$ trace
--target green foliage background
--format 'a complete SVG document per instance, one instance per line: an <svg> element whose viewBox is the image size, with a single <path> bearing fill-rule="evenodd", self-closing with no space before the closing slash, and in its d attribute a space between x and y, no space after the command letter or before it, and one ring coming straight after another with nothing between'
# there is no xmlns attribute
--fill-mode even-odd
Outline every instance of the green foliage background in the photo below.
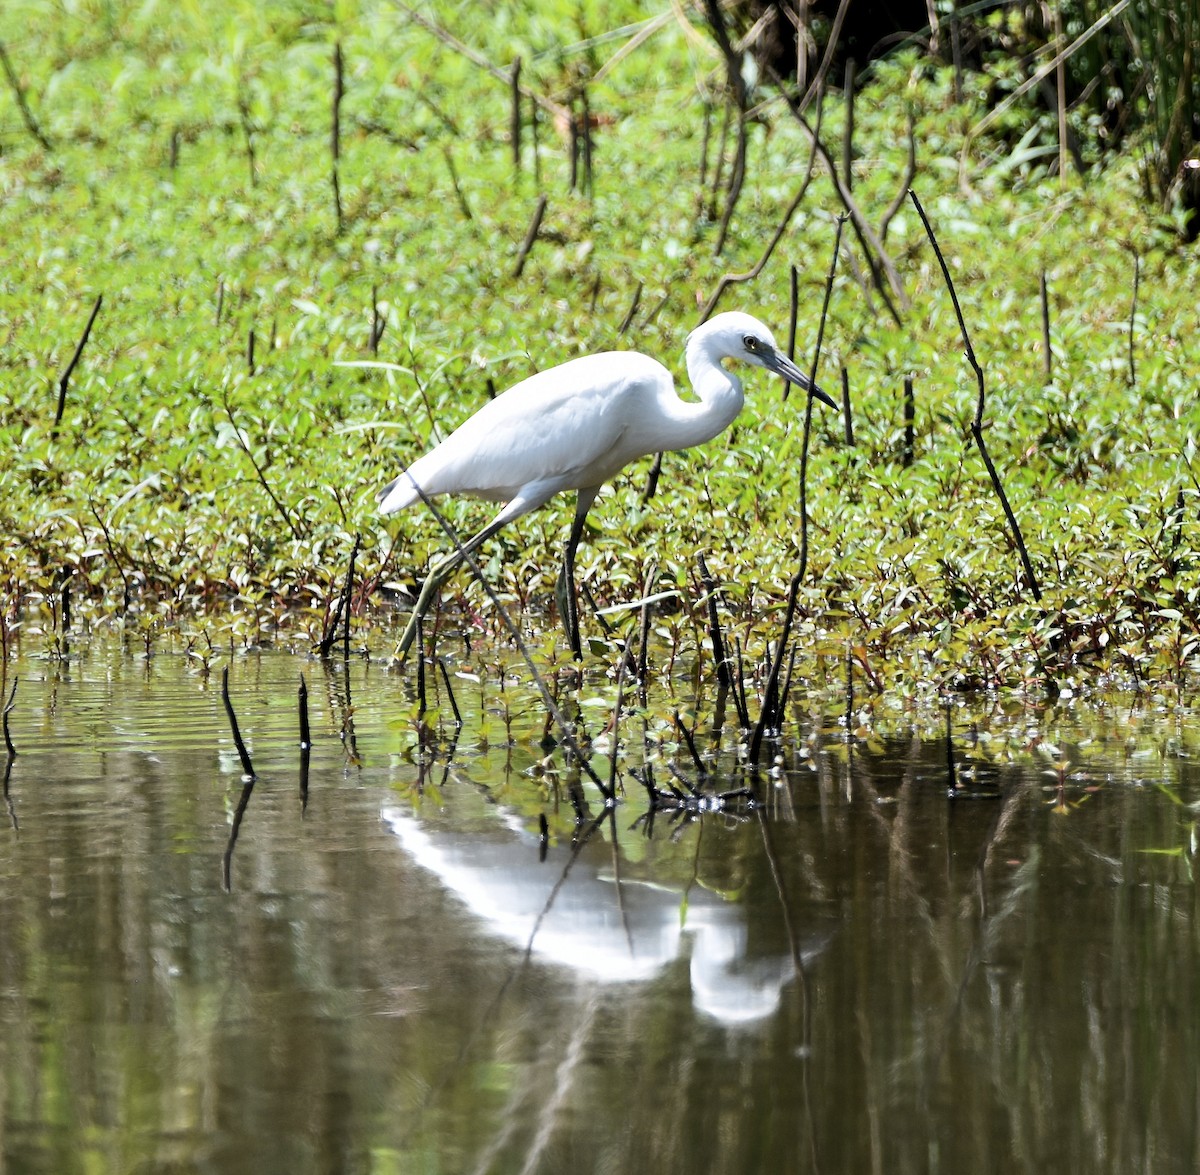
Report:
<svg viewBox="0 0 1200 1175"><path fill-rule="evenodd" d="M511 161L509 89L389 3L16 3L0 11L0 37L50 151L25 130L10 87L0 97L0 596L7 635L54 642L64 580L87 614L202 639L317 641L328 619L355 532L362 532L359 638L387 649L387 584L410 584L443 545L436 523L416 508L385 528L373 510L376 487L497 389L577 353L635 345L682 372L682 340L721 275L755 263L808 167L808 142L770 89L757 91L747 182L723 257L713 257L715 226L700 178L706 102L719 128L722 64L707 36L666 11L628 4L432 4L421 11L505 70L521 55L524 81L560 102L585 78L598 129L593 193L570 192L564 144L544 115L538 129L538 183L528 125L520 173ZM834 391L846 366L854 405L855 447L843 443L841 420L818 413L809 470L813 549L802 597L803 672L814 680L850 653L873 686L899 690L1101 680L1181 686L1194 664L1196 608L1196 259L1169 219L1142 207L1136 152L1100 171L1057 177L1054 119L1019 104L979 136L983 97L1018 82L1011 61L990 61L955 100L952 71L907 54L872 67L856 106L854 198L876 227L902 185L912 117L919 191L945 251L988 384L987 435L1045 590L1045 608L1032 604L1003 516L968 434L976 391L936 262L910 205L900 207L886 240L912 304L897 327L861 277L867 268L850 235L833 292L819 379ZM797 554L801 404L751 376L748 408L729 435L667 461L657 497L640 502L644 470L634 467L596 507L578 569L602 605L677 587L683 602L659 617L655 663L667 669L706 643L694 559L706 550L734 630L754 649L773 634ZM760 278L725 297L787 333L789 264L800 267L799 353L813 345L839 204L818 164L817 178ZM571 506L566 499L511 527L486 549L488 576L539 626ZM339 233L329 176L333 44L346 60L340 175L346 221ZM71 384L60 434L51 433L58 381L99 292L105 302ZM916 460L902 467L901 386L916 381ZM539 193L550 197L544 228L519 279L514 259ZM469 627L496 631L486 596L461 578ZM1038 287L1046 272L1054 364L1045 378ZM446 509L465 532L482 524L488 508L463 501ZM844 111L831 96L821 130L836 156ZM375 368L369 345L373 289L387 323ZM617 332L641 283L640 306L625 337Z"/></svg>

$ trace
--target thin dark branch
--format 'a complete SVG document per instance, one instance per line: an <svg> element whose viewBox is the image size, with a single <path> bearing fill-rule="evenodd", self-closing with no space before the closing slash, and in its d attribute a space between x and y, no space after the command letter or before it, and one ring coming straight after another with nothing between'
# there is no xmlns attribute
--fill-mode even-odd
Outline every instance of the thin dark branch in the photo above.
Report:
<svg viewBox="0 0 1200 1175"><path fill-rule="evenodd" d="M53 149L50 141L41 129L29 108L24 90L17 77L4 44L0 41L0 64L12 91L27 130L43 149L49 152Z"/></svg>
<svg viewBox="0 0 1200 1175"><path fill-rule="evenodd" d="M639 280L632 300L627 312L618 329L618 336L624 335L629 328L638 309L643 291L644 285L643 281Z"/></svg>
<svg viewBox="0 0 1200 1175"><path fill-rule="evenodd" d="M228 665L222 670L222 699L230 724L232 735L240 760L244 778L248 781L252 781L256 776L251 759L242 737L234 709L230 698L228 686Z"/></svg>
<svg viewBox="0 0 1200 1175"><path fill-rule="evenodd" d="M3 710L3 735L9 763L18 756L11 737L9 726L9 715L15 707L15 698L19 681L19 676L14 676L12 688Z"/></svg>
<svg viewBox="0 0 1200 1175"><path fill-rule="evenodd" d="M1128 340L1129 387L1136 386L1135 345L1135 329L1140 280L1140 255L1134 252L1134 278L1129 323Z"/></svg>
<svg viewBox="0 0 1200 1175"><path fill-rule="evenodd" d="M1048 289L1045 269L1043 268L1040 275L1039 290L1041 306L1042 333L1043 339L1043 364L1044 382L1049 383L1052 377L1052 357L1050 316L1048 296Z"/></svg>
<svg viewBox="0 0 1200 1175"><path fill-rule="evenodd" d="M522 119L521 115L522 99L520 80L522 65L522 61L519 56L514 59L510 72L511 98L510 135L514 167L519 174L521 168L521 143Z"/></svg>
<svg viewBox="0 0 1200 1175"><path fill-rule="evenodd" d="M238 444L249 460L261 485L272 501L297 542L302 540L302 536L285 505L275 493L266 478L265 473L256 460L252 451L236 423L227 394L223 401L224 409L232 427L233 434Z"/></svg>
<svg viewBox="0 0 1200 1175"><path fill-rule="evenodd" d="M858 238L860 246L871 270L876 287L896 324L903 323L896 303L906 311L910 303L897 271L880 238L870 226L842 180L837 166L814 129L809 124L798 101L772 69L772 74L787 105L816 151L831 179Z"/></svg>
<svg viewBox="0 0 1200 1175"><path fill-rule="evenodd" d="M729 665L717 607L716 588L702 552L698 556L698 566L705 595L716 674L719 686L729 688L731 681Z"/></svg>
<svg viewBox="0 0 1200 1175"><path fill-rule="evenodd" d="M512 86L512 73L497 66L482 52L468 45L446 29L401 0L393 0L397 7L406 13L414 22L465 58L503 84ZM531 87L520 84L521 93L532 99L534 103L544 109L554 117L566 120L571 116L569 108L548 98Z"/></svg>
<svg viewBox="0 0 1200 1175"><path fill-rule="evenodd" d="M64 411L69 381L78 363L102 304L103 294L98 294L83 332L71 359L59 380L59 390L54 421L51 431L51 438L56 440Z"/></svg>
<svg viewBox="0 0 1200 1175"><path fill-rule="evenodd" d="M528 256L536 240L547 205L547 198L544 194L538 197L538 201L519 252L514 272L514 278L519 278L522 274Z"/></svg>
<svg viewBox="0 0 1200 1175"><path fill-rule="evenodd" d="M703 323L712 315L725 291L732 285L748 282L757 278L773 254L805 195L812 178L816 157L815 147L810 152L806 170L797 193L785 211L773 235L758 260L750 270L740 274L726 273L719 280L718 285L701 312L699 321ZM819 107L816 134L820 134L820 121L823 107Z"/></svg>
<svg viewBox="0 0 1200 1175"><path fill-rule="evenodd" d="M879 236L881 241L886 242L888 231L893 218L902 206L916 173L916 150L915 129L913 115L910 108L907 115L907 128L908 152L905 170L895 196L885 212L880 225Z"/></svg>
<svg viewBox="0 0 1200 1175"><path fill-rule="evenodd" d="M679 713L675 711L674 716L675 724L687 747L698 775L702 777L707 775L706 769L698 753L692 732L688 730Z"/></svg>
<svg viewBox="0 0 1200 1175"><path fill-rule="evenodd" d="M439 656L436 660L440 670L455 720L456 728L460 730L464 723L454 694L445 660Z"/></svg>
<svg viewBox="0 0 1200 1175"><path fill-rule="evenodd" d="M342 232L344 221L339 172L340 154L340 106L345 93L344 80L344 65L341 44L339 40L334 46L333 60L334 68L334 77L332 101L331 147L331 177L335 206L337 232Z"/></svg>
<svg viewBox="0 0 1200 1175"><path fill-rule="evenodd" d="M1042 598L1040 585L1024 542L1023 536L987 447L983 432L983 422L986 400L984 375L973 349L950 273L935 235L915 190L910 189L910 194L935 253L949 291L963 341L967 359L976 377L978 392L976 411L971 427L972 433L1006 517L1034 598L1040 605Z"/></svg>
<svg viewBox="0 0 1200 1175"><path fill-rule="evenodd" d="M812 417L812 395L806 397L801 451L799 504L801 533L799 565L790 583L783 627L771 664L759 718L754 728L749 751L749 761L756 767L759 761L763 739L767 729L777 727L781 720L779 684L796 610L799 588L806 572L808 553L807 480L808 456ZM834 246L827 278L816 343L809 372L810 382L815 385L823 342L823 338L837 265L843 229L847 215L838 216ZM793 307L796 301L797 270L792 266ZM794 338L789 348L789 354L794 354Z"/></svg>

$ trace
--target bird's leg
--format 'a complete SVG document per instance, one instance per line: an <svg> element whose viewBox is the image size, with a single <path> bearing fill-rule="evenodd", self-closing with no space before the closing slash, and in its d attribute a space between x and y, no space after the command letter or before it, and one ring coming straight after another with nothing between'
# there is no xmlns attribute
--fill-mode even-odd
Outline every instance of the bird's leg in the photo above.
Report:
<svg viewBox="0 0 1200 1175"><path fill-rule="evenodd" d="M401 638L397 651L401 657L406 655L416 636L418 626L430 609L442 586L462 562L462 557L456 550L432 566L424 582L416 604Z"/></svg>
<svg viewBox="0 0 1200 1175"><path fill-rule="evenodd" d="M574 571L575 552L581 539L587 513L598 491L581 489L578 493L576 511L568 541L565 548L563 565L556 587L556 596L574 659L582 662L582 654Z"/></svg>
<svg viewBox="0 0 1200 1175"><path fill-rule="evenodd" d="M472 553L484 542L501 528L514 515L511 502L497 517L461 547L451 552L432 566L423 585L416 604L397 648L398 655L404 658L415 639L418 625L426 616L441 588L468 555Z"/></svg>

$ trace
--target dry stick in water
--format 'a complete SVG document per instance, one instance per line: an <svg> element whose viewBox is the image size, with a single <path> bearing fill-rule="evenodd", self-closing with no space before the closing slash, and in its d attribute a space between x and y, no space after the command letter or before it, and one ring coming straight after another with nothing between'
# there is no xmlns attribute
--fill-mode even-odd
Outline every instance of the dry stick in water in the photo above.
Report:
<svg viewBox="0 0 1200 1175"><path fill-rule="evenodd" d="M253 789L256 777L248 752L243 741L228 691L228 666L222 670L222 698L230 723L232 733L242 766L244 786L232 820L230 835L223 858L223 884L227 892L231 886L231 862L241 823Z"/></svg>
<svg viewBox="0 0 1200 1175"><path fill-rule="evenodd" d="M423 618L418 618L416 629L417 659L417 683L416 683L418 703L417 717L418 721L424 718L427 708L425 665L424 625Z"/></svg>
<svg viewBox="0 0 1200 1175"><path fill-rule="evenodd" d="M9 727L9 716L15 705L15 697L20 676L14 676L13 685L3 711L3 735L9 763L17 757L17 753L11 738Z"/></svg>
<svg viewBox="0 0 1200 1175"><path fill-rule="evenodd" d="M299 787L302 810L306 809L308 794L309 764L312 744L310 731L308 705L308 692L305 677L301 673L298 694L299 725L300 741L300 772Z"/></svg>
<svg viewBox="0 0 1200 1175"><path fill-rule="evenodd" d="M340 107L344 94L344 69L341 45L339 40L334 46L333 62L334 66L334 78L332 102L331 147L331 176L335 207L337 230L340 235L344 223L339 174L340 148Z"/></svg>
<svg viewBox="0 0 1200 1175"><path fill-rule="evenodd" d="M519 252L514 272L514 278L519 278L522 274L528 256L536 240L545 211L547 203L547 198L544 194L539 197L535 210Z"/></svg>
<svg viewBox="0 0 1200 1175"><path fill-rule="evenodd" d="M228 665L222 669L222 700L228 716L234 741L240 760L243 772L243 777L252 781L256 776L249 754L242 738L237 720L229 694L228 683Z"/></svg>
<svg viewBox="0 0 1200 1175"><path fill-rule="evenodd" d="M808 553L807 482L808 455L812 424L812 398L810 394L806 399L800 461L800 499L799 503L801 531L799 564L790 584L783 626L771 665L759 718L752 735L749 758L752 765L757 766L761 752L763 737L768 726L778 726L783 718L779 700L779 683L796 609L799 588L806 572ZM816 343L809 373L810 383L815 384L844 225L847 217L844 213L838 217L833 251L827 279ZM794 355L795 320L798 308L798 277L796 266L791 266L792 310L789 355ZM785 400L791 385L785 385Z"/></svg>
<svg viewBox="0 0 1200 1175"><path fill-rule="evenodd" d="M298 692L298 709L299 717L300 749L304 752L310 751L312 746L308 706L308 691L306 681L303 674L301 674Z"/></svg>
<svg viewBox="0 0 1200 1175"><path fill-rule="evenodd" d="M245 782L235 810L231 824L230 836L223 857L223 867L222 872L224 889L228 892L231 888L231 867L232 857L244 815L254 788L254 779L250 778Z"/></svg>
<svg viewBox="0 0 1200 1175"><path fill-rule="evenodd" d="M1040 585L1024 542L1023 536L987 447L983 433L983 419L986 403L985 380L971 343L950 273L931 226L915 190L910 189L910 194L937 258L950 294L963 341L968 362L975 374L978 388L976 412L971 425L971 431L1006 517L1035 601L1040 604L1042 597Z"/></svg>
<svg viewBox="0 0 1200 1175"><path fill-rule="evenodd" d="M707 607L710 637L712 643L716 674L719 685L727 690L731 683L728 660L717 609L716 586L705 561L703 553L698 554L698 565Z"/></svg>
<svg viewBox="0 0 1200 1175"><path fill-rule="evenodd" d="M353 584L356 559L361 544L361 534L356 532L350 557L344 589L344 597L345 603L343 615L344 620L343 637L343 657L348 660L350 655L350 638Z"/></svg>
<svg viewBox="0 0 1200 1175"><path fill-rule="evenodd" d="M687 747L698 775L702 778L706 777L707 771L698 753L692 733L683 722L679 712L675 710L674 715L675 724Z"/></svg>
<svg viewBox="0 0 1200 1175"><path fill-rule="evenodd" d="M948 796L953 799L958 789L958 783L953 744L952 711L948 701L945 707L946 729L946 745L948 780Z"/></svg>
<svg viewBox="0 0 1200 1175"><path fill-rule="evenodd" d="M436 662L440 670L455 721L456 729L461 731L464 723L453 691L448 670L444 658L437 656Z"/></svg>
<svg viewBox="0 0 1200 1175"><path fill-rule="evenodd" d="M103 293L97 297L83 332L71 359L59 380L58 396L55 416L51 432L51 439L57 439L58 432L64 412L69 381L80 359L83 349L87 342L93 325L102 304Z"/></svg>
<svg viewBox="0 0 1200 1175"><path fill-rule="evenodd" d="M735 657L733 668L733 688L732 692L739 719L739 727L742 731L751 729L745 685L744 662L740 638L735 633L734 642Z"/></svg>

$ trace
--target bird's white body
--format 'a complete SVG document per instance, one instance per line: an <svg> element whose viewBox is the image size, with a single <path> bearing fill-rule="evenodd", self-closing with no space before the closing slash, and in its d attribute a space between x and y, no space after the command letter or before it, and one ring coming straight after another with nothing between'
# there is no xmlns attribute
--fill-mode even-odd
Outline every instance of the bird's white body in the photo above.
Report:
<svg viewBox="0 0 1200 1175"><path fill-rule="evenodd" d="M722 366L722 360L739 360L771 370L802 386L831 406L837 406L779 351L769 330L752 316L727 311L699 327L688 336L685 361L697 400L685 401L677 395L671 373L658 361L636 352L607 352L575 359L527 378L484 406L379 492L380 511L388 515L420 499L448 493L465 494L506 503L489 524L430 573L400 645L406 651L437 589L456 564L507 522L538 507L563 490L577 490L576 510L560 582L567 587L568 628L576 657L580 655L578 627L574 613L573 561L586 516L601 486L634 459L661 451L685 449L713 438L733 422L745 402L740 380Z"/></svg>
<svg viewBox="0 0 1200 1175"><path fill-rule="evenodd" d="M455 492L506 503L521 498L524 512L536 508L561 490L600 487L634 459L663 450L684 449L711 439L733 422L745 401L739 381L712 361L712 374L705 388L697 387L700 403L684 402L676 393L672 375L660 362L636 352L606 352L575 359L527 378L488 403L390 485L379 505L385 515L406 507L419 498L414 482L429 496Z"/></svg>

